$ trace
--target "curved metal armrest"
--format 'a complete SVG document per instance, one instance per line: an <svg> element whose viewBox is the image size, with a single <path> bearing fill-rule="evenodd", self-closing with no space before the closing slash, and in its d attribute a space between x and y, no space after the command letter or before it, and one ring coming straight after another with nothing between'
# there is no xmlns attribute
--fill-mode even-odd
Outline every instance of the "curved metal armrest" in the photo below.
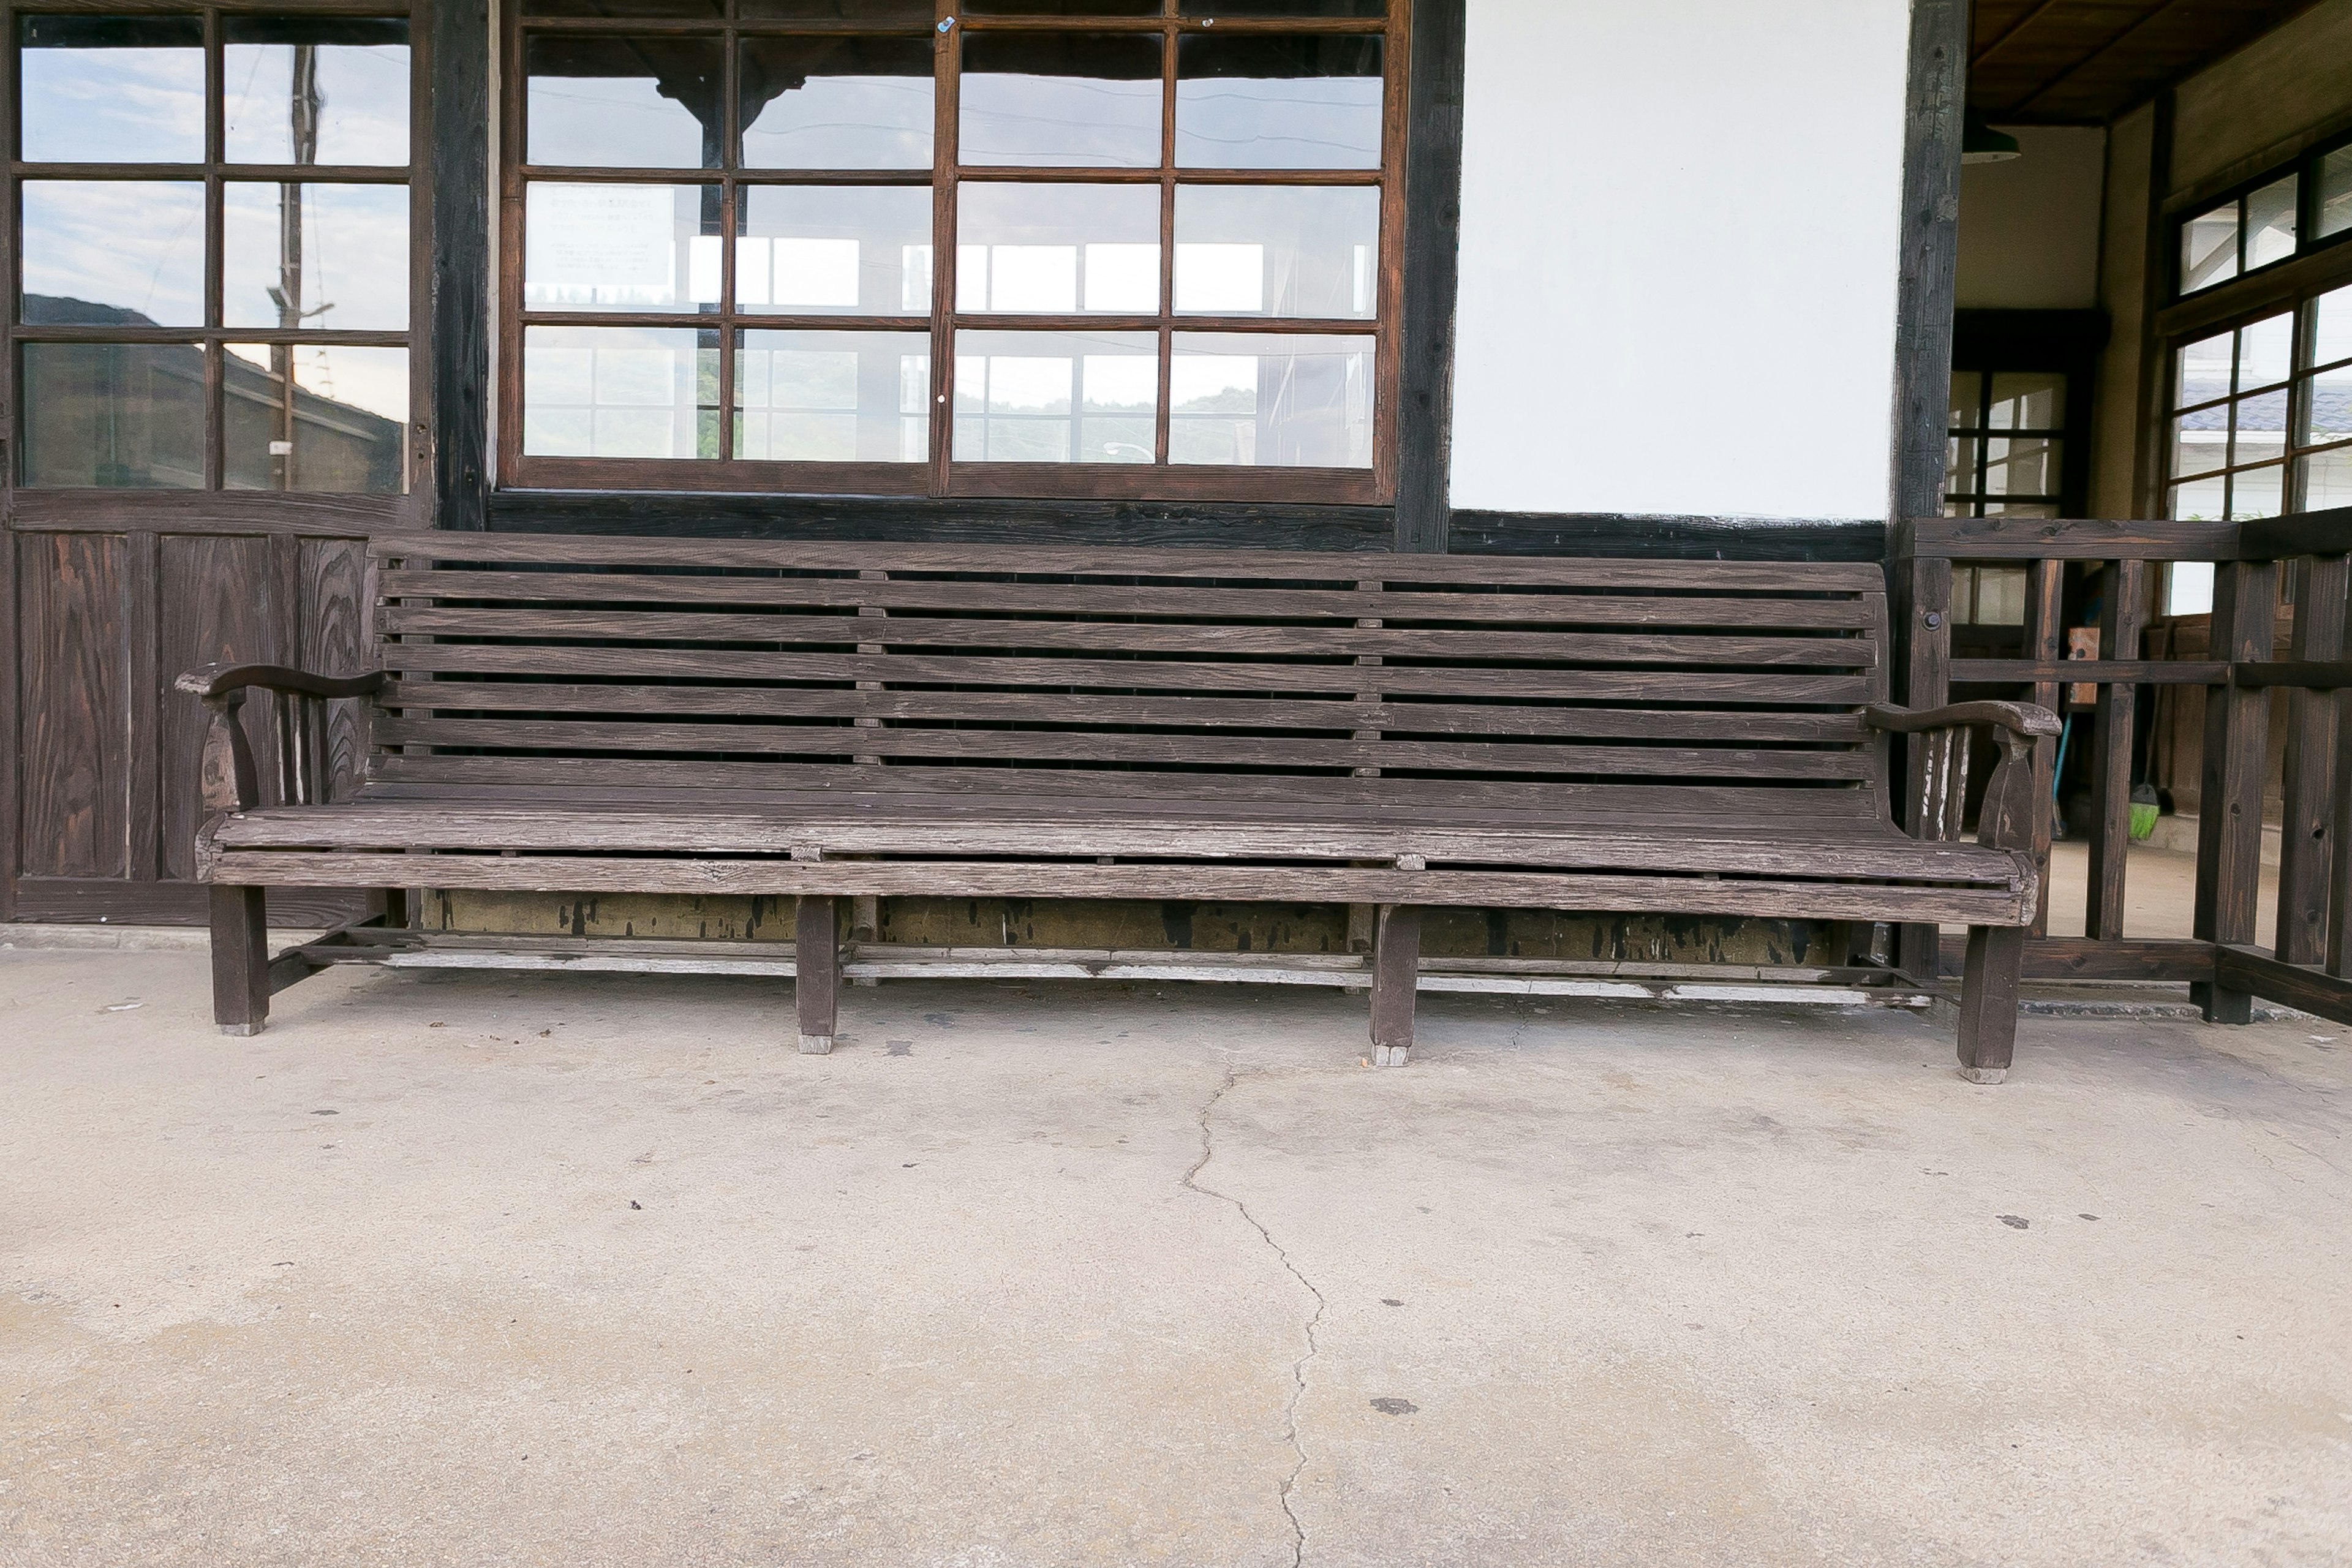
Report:
<svg viewBox="0 0 2352 1568"><path fill-rule="evenodd" d="M383 689L388 678L382 670L348 678L327 677L282 666L261 664L215 664L198 668L177 677L174 688L209 700L251 687L321 699L341 699L372 694Z"/></svg>
<svg viewBox="0 0 2352 1568"><path fill-rule="evenodd" d="M2054 711L2038 705L1979 700L1925 710L1914 710L1885 703L1869 704L1862 712L1865 722L1875 728L1896 733L1918 733L1966 726L1987 725L2007 731L2020 738L2053 737L2060 733L2061 722Z"/></svg>

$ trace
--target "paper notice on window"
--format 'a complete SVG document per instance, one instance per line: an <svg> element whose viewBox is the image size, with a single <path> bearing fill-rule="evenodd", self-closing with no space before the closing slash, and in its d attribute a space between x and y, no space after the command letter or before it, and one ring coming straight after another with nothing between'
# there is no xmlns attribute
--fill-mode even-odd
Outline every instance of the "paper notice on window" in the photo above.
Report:
<svg viewBox="0 0 2352 1568"><path fill-rule="evenodd" d="M527 217L527 298L532 305L661 308L678 304L678 276L677 195L669 186L539 184L532 185Z"/></svg>

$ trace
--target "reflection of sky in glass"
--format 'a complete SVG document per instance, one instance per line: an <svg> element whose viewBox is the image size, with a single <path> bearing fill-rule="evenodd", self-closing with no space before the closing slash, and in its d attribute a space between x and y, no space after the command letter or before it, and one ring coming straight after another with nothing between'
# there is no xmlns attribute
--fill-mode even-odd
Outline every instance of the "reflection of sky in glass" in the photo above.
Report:
<svg viewBox="0 0 2352 1568"><path fill-rule="evenodd" d="M407 369L407 351L402 348L299 343L292 346L296 385L319 396L403 423L408 418L410 385ZM226 352L265 370L271 367L271 351L268 345L230 343Z"/></svg>
<svg viewBox="0 0 2352 1568"><path fill-rule="evenodd" d="M156 325L197 326L204 324L204 187L194 182L94 182L26 181L21 185L23 217L23 289L26 295L55 296L132 310Z"/></svg>
<svg viewBox="0 0 2352 1568"><path fill-rule="evenodd" d="M1380 195L1374 187L1180 185L1176 204L1175 308L1179 312L1367 319L1373 315Z"/></svg>
<svg viewBox="0 0 2352 1568"><path fill-rule="evenodd" d="M321 107L314 163L333 165L400 165L409 162L409 49L404 46L314 45ZM232 163L282 163L293 162L290 103L294 47L291 44L231 44L224 46L225 155Z"/></svg>
<svg viewBox="0 0 2352 1568"><path fill-rule="evenodd" d="M933 162L933 82L927 77L814 77L766 103L742 132L742 162L746 167L818 169L922 169Z"/></svg>
<svg viewBox="0 0 2352 1568"><path fill-rule="evenodd" d="M527 146L529 161L536 164L632 168L695 168L704 166L704 132L700 121L683 104L661 95L654 78L534 77L530 79L527 104Z"/></svg>
<svg viewBox="0 0 2352 1568"><path fill-rule="evenodd" d="M1171 379L1170 462L1187 465L1369 468L1371 460L1371 341L1362 337L1179 334L1174 339Z"/></svg>
<svg viewBox="0 0 2352 1568"><path fill-rule="evenodd" d="M25 163L203 163L205 153L205 52L201 49L25 49L23 98Z"/></svg>
<svg viewBox="0 0 2352 1568"><path fill-rule="evenodd" d="M960 161L967 165L1019 166L1151 167L1160 163L1161 85L1160 81L967 72L961 83Z"/></svg>
<svg viewBox="0 0 2352 1568"><path fill-rule="evenodd" d="M403 185L317 184L300 185L302 223L301 327L403 331L408 325L408 188ZM226 326L281 326L278 304L268 291L280 285L280 214L284 187L278 184L229 183L224 187L224 309Z"/></svg>
<svg viewBox="0 0 2352 1568"><path fill-rule="evenodd" d="M1179 79L1175 156L1179 166L1191 168L1310 169L1371 169L1380 164L1382 84L1378 78L1332 77L1257 80L1232 78Z"/></svg>
<svg viewBox="0 0 2352 1568"><path fill-rule="evenodd" d="M2240 330L2237 388L2242 392L2284 382L2289 375L2293 330L2292 311L2272 316Z"/></svg>
<svg viewBox="0 0 2352 1568"><path fill-rule="evenodd" d="M716 455L715 411L698 403L704 389L715 392L719 356L715 334L687 329L534 327L525 330L523 448L528 455L680 458Z"/></svg>
<svg viewBox="0 0 2352 1568"><path fill-rule="evenodd" d="M204 154L204 57L201 48L26 48L20 51L22 155L27 162L200 162Z"/></svg>
<svg viewBox="0 0 2352 1568"><path fill-rule="evenodd" d="M742 333L736 358L736 457L752 460L850 460L919 463L928 458L929 339L919 333L754 331Z"/></svg>

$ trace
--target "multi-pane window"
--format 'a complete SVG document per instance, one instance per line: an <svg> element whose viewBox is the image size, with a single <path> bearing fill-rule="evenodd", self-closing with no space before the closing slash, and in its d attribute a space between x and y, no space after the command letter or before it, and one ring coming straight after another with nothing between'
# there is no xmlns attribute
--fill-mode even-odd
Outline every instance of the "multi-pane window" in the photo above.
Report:
<svg viewBox="0 0 2352 1568"><path fill-rule="evenodd" d="M2308 153L2294 168L2271 174L2223 202L2182 220L2179 226L2178 289L2182 296L2205 289L2352 235L2352 142Z"/></svg>
<svg viewBox="0 0 2352 1568"><path fill-rule="evenodd" d="M1404 0L986 0L964 8L903 0L527 0L511 27L506 215L505 472L516 484L963 494L1379 499L1386 486L1397 245L1396 131Z"/></svg>
<svg viewBox="0 0 2352 1568"><path fill-rule="evenodd" d="M204 11L174 16L20 15L15 19L19 107L10 185L19 232L11 328L19 425L17 482L29 487L181 488L402 493L409 487L412 85L405 17L287 16Z"/></svg>
<svg viewBox="0 0 2352 1568"><path fill-rule="evenodd" d="M1956 371L1952 375L1944 508L1948 516L1977 517L1993 515L2053 518L2062 515L2067 377L2058 373Z"/></svg>
<svg viewBox="0 0 2352 1568"><path fill-rule="evenodd" d="M2352 505L2352 287L2341 287L2285 310L2180 346L2176 352L2169 457L2170 515L2179 519L2239 520Z"/></svg>

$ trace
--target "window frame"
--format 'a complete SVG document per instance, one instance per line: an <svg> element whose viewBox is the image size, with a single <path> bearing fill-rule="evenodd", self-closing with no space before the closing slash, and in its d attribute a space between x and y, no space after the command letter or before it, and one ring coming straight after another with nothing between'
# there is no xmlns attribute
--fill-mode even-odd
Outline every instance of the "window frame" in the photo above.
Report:
<svg viewBox="0 0 2352 1568"><path fill-rule="evenodd" d="M2318 173L2330 154L2352 148L2352 131L2314 143L2291 158L2173 214L2165 229L2171 238L2168 252L2167 297L2174 302L2205 300L2242 283L2352 241L2352 226L2325 237L2315 237L2321 198ZM2249 239L2246 201L2253 194L2292 174L2297 178L2295 247L2285 255L2252 268L2244 265ZM2231 276L2191 290L2185 288L2183 237L2191 224L2222 208L2234 205L2237 212L2238 268Z"/></svg>
<svg viewBox="0 0 2352 1568"><path fill-rule="evenodd" d="M186 4L94 5L53 0L48 4L0 5L5 47L5 153L0 196L6 203L0 268L7 297L0 316L0 384L6 388L8 452L0 470L11 513L28 516L84 510L84 497L103 496L109 508L202 504L268 505L276 500L415 521L434 509L431 404L431 24L427 6L412 0L197 0ZM223 23L252 16L327 20L387 18L408 24L408 162L395 165L254 164L226 159ZM22 159L21 23L29 15L92 18L199 17L205 61L205 155L201 161L172 163L33 163ZM226 326L224 232L226 185L235 183L402 185L409 192L408 324L401 331ZM184 182L204 185L204 325L181 327L28 324L18 321L23 297L22 198L26 180ZM228 488L226 482L225 357L229 343L402 348L407 353L408 414L404 443L401 492ZM23 480L26 451L21 355L26 344L95 343L198 347L204 355L203 485L188 487L30 486Z"/></svg>
<svg viewBox="0 0 2352 1568"><path fill-rule="evenodd" d="M523 17L519 3L503 7L495 289L499 308L495 346L498 489L898 496L962 500L1199 500L1390 505L1396 494L1403 296L1405 141L1410 93L1411 0L1387 0L1383 17L1184 17L1171 0L1155 16L968 16L950 0L935 0L931 22L743 21L737 0L724 0L723 15L706 18ZM1367 170L1210 170L1178 167L1173 157L1178 37L1229 34L1377 36L1382 39L1381 159ZM1149 169L957 164L960 47L965 32L1135 33L1163 36L1161 163ZM1222 331L1285 336L1361 335L1373 345L1372 455L1369 469L1167 464L1170 358L1174 335ZM1173 203L1180 184L1370 186L1381 191L1375 315L1367 320L1177 315L1173 297ZM1160 304L1156 316L967 314L956 310L956 193L965 184L1139 184L1161 190ZM953 459L955 334L964 331L1152 332L1160 340L1154 463L972 463ZM721 40L722 167L714 171L525 164L525 38L530 34L708 37ZM928 32L934 50L934 157L929 170L821 171L742 167L738 80L742 38L773 37L919 37ZM527 325L657 326L719 333L719 457L656 458L528 456L523 453L522 338ZM751 459L733 456L736 335L759 330L923 331L931 344L929 457L920 463ZM740 189L823 184L909 185L932 191L932 284L929 319L739 312L734 294ZM527 311L522 301L526 187L531 182L720 185L721 248L719 308L710 312Z"/></svg>
<svg viewBox="0 0 2352 1568"><path fill-rule="evenodd" d="M2168 334L2159 358L2164 369L2161 416L2154 434L2158 456L2158 514L2169 519L2176 510L2175 491L2189 479L2221 479L2225 483L2222 511L2233 521L2237 475L2276 467L2281 475L2280 517L2299 515L2306 511L2303 458L2318 452L2352 449L2352 439L2341 438L2302 447L2295 441L2319 371L2347 361L2309 362L2317 300L2352 286L2352 264L2331 277L2309 282L2284 299L2272 297L2191 329ZM2281 458L2245 465L2236 462L2234 429L2222 468L2183 477L2176 469L2175 422L2185 414L2213 408L2232 410L2242 402L2283 389L2286 395ZM2246 328L2283 314L2291 316L2286 377L2284 383L2264 383L2263 390L2249 392L2236 385L2240 347L2234 337ZM2184 405L2179 403L2182 356L2189 347L2224 334L2233 336L2231 390L2222 396Z"/></svg>

